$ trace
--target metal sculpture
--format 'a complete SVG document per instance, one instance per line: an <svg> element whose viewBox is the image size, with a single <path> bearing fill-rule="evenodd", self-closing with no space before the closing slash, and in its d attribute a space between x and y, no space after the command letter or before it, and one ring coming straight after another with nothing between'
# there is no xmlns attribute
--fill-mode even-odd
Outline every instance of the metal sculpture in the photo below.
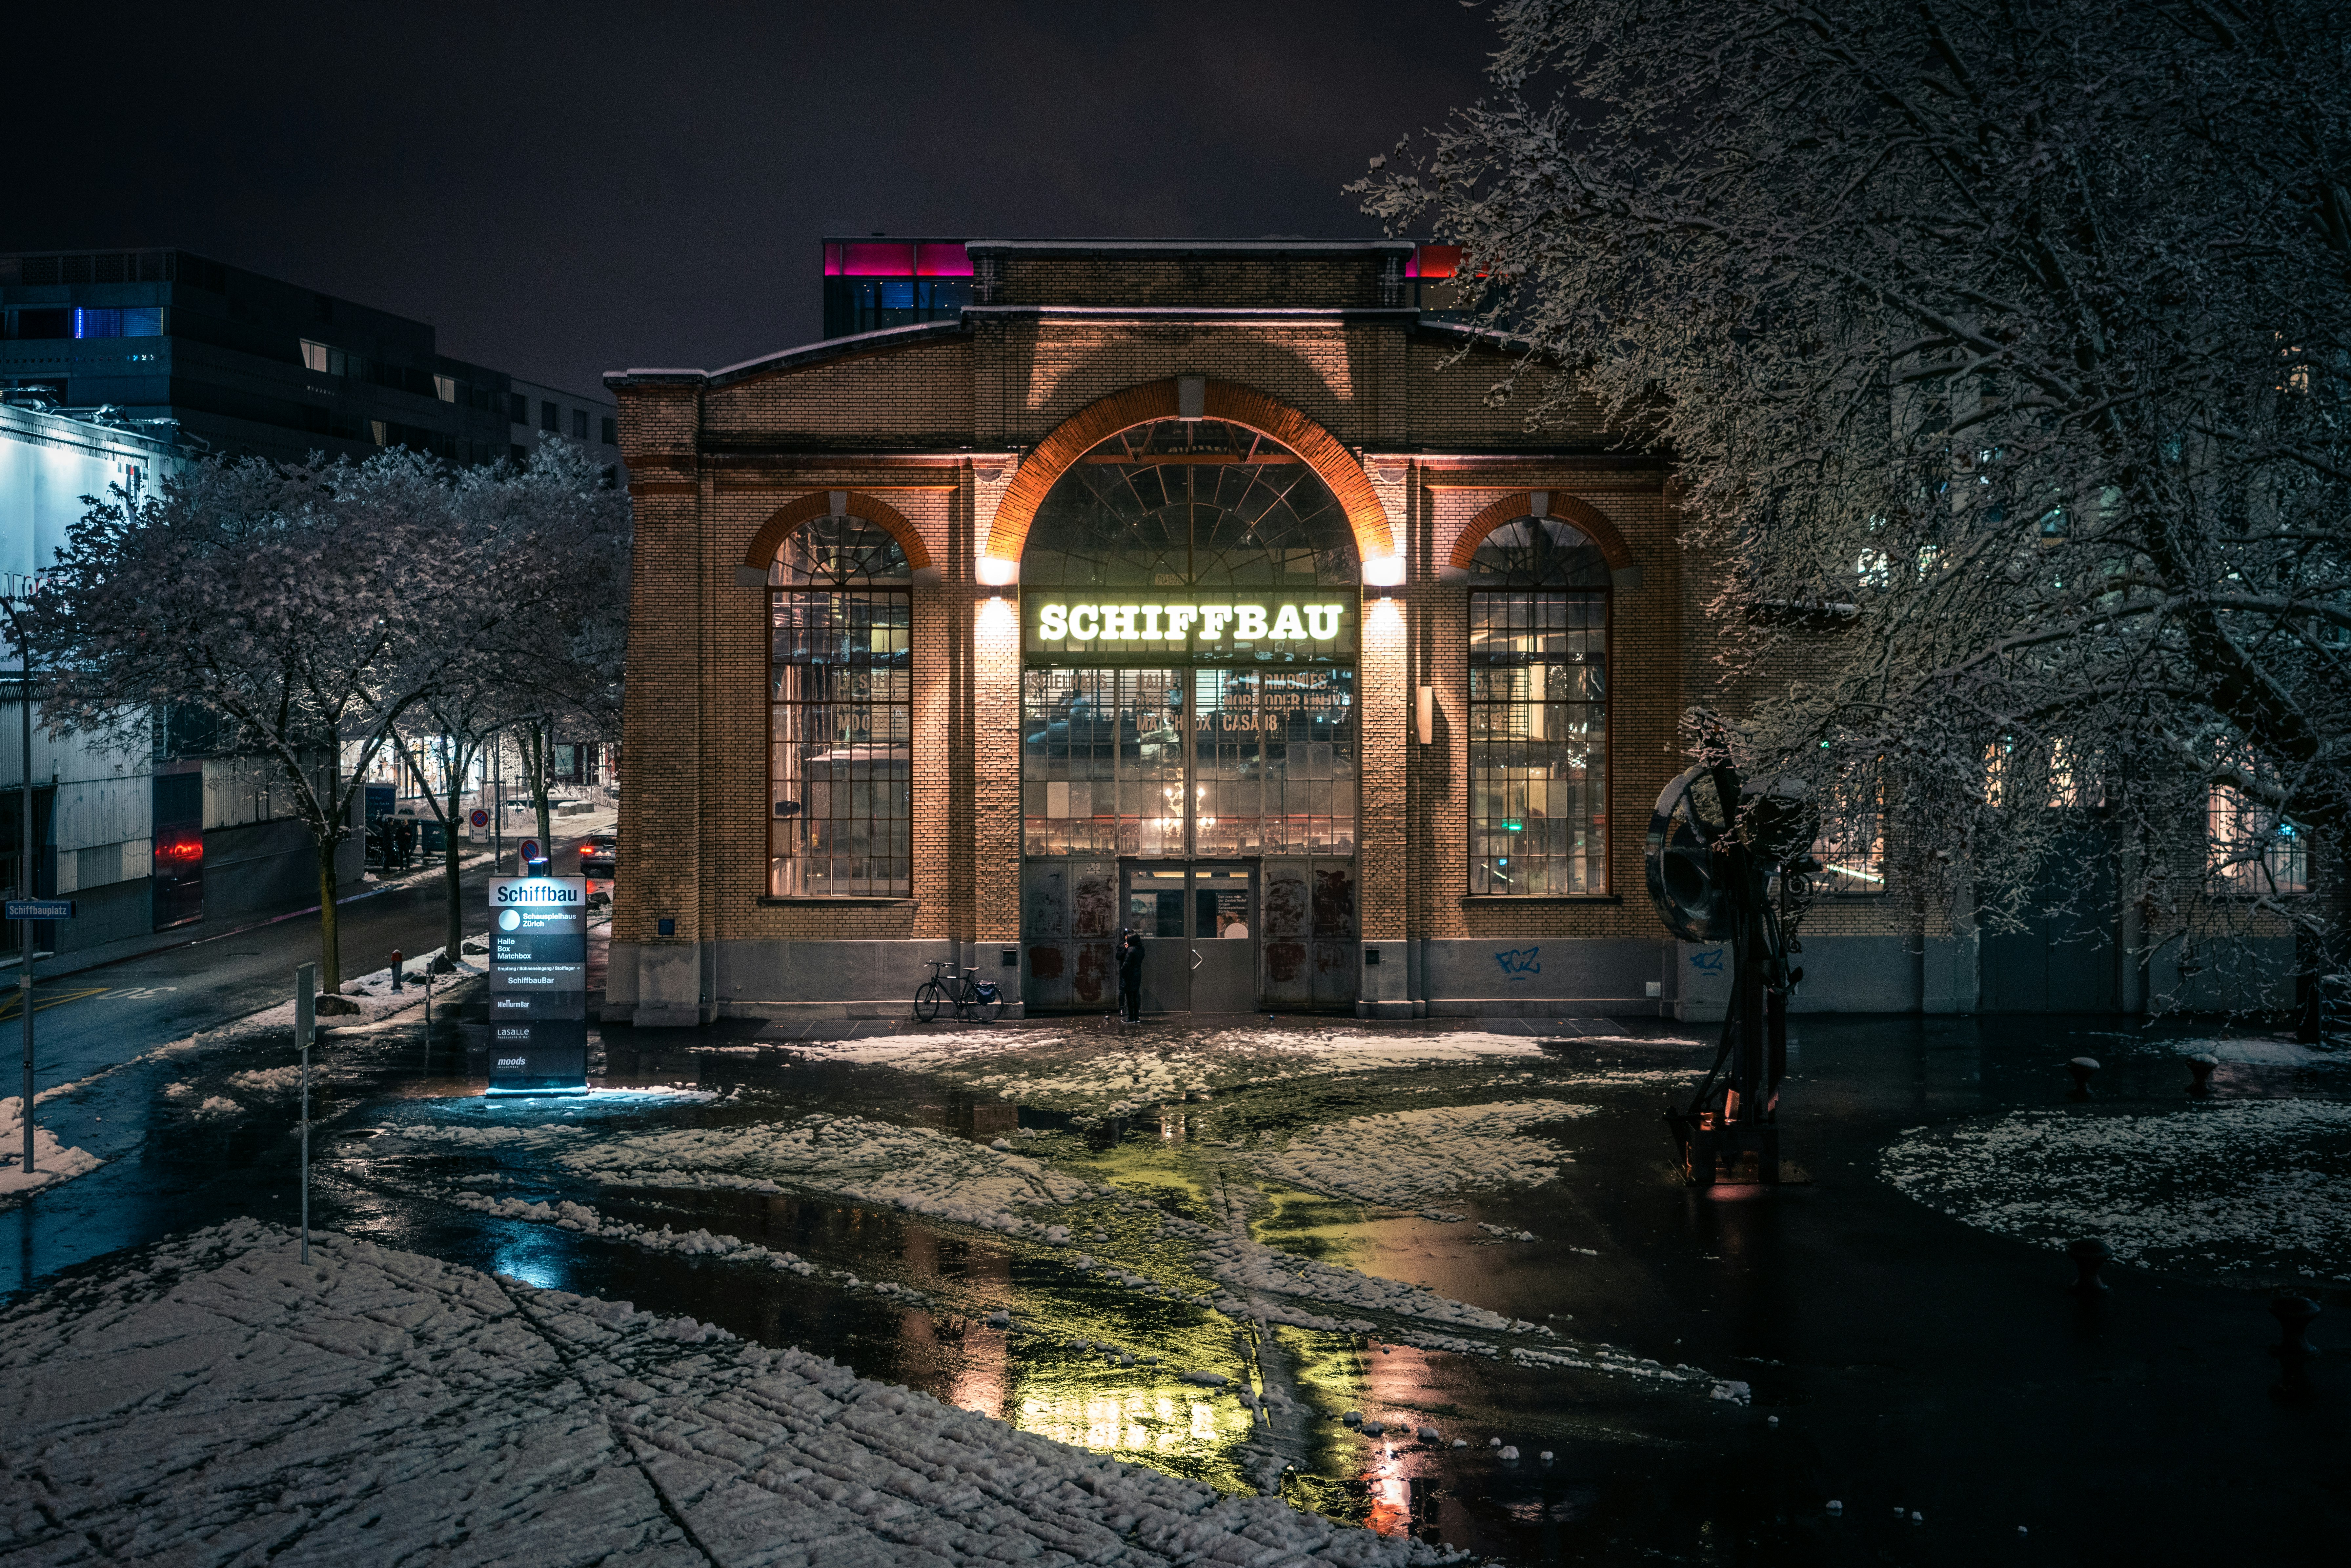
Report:
<svg viewBox="0 0 2351 1568"><path fill-rule="evenodd" d="M1646 838L1648 889L1663 924L1683 941L1729 946L1731 988L1718 1057L1687 1107L1667 1113L1689 1182L1705 1187L1722 1182L1776 1184L1781 1178L1777 1114L1780 1089L1786 1073L1786 1008L1803 971L1790 961L1801 949L1795 935L1821 865L1810 853L1819 823L1800 783L1745 784L1728 763L1694 766L1669 783L1658 800Z"/></svg>

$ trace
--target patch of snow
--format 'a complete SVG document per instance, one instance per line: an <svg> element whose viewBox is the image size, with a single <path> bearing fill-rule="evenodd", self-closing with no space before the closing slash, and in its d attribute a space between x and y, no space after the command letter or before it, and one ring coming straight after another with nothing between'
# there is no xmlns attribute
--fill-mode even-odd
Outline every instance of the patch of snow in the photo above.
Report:
<svg viewBox="0 0 2351 1568"><path fill-rule="evenodd" d="M1052 1171L1029 1156L997 1150L926 1128L908 1127L853 1117L813 1114L788 1122L716 1128L671 1129L616 1134L583 1126L471 1125L423 1120L399 1128L394 1135L409 1146L434 1145L540 1154L560 1169L610 1186L777 1193L791 1186L1008 1234L1046 1235L1046 1228L1012 1211L1028 1206L1060 1206L1103 1196L1113 1189Z"/></svg>
<svg viewBox="0 0 2351 1568"><path fill-rule="evenodd" d="M244 1220L135 1254L135 1264L60 1285L0 1315L0 1456L11 1474L39 1473L43 1506L8 1505L12 1551L29 1563L140 1557L162 1561L307 1561L677 1564L763 1561L890 1563L917 1568L985 1560L1113 1563L1134 1568L1184 1562L1331 1563L1372 1568L1444 1562L1455 1554L1407 1537L1383 1538L1260 1496L1220 1497L1211 1487L1113 1460L852 1373L803 1351L750 1346L708 1324L549 1290L340 1237L314 1239L312 1264L298 1265L291 1233Z"/></svg>
<svg viewBox="0 0 2351 1568"><path fill-rule="evenodd" d="M1384 1035L1342 1030L1326 1032L1251 1028L1210 1031L1149 1047L1104 1045L1102 1036L1039 1030L974 1039L923 1036L849 1040L822 1048L828 1057L946 1076L1025 1104L1114 1116L1194 1092L1317 1075L1471 1064L1499 1057L1541 1060L1544 1053L1531 1038L1467 1030L1420 1036Z"/></svg>
<svg viewBox="0 0 2351 1568"><path fill-rule="evenodd" d="M1267 1292L1498 1333L1519 1333L1533 1330L1535 1325L1450 1299L1419 1286L1364 1274L1355 1270L1301 1258L1250 1241L1229 1239L1218 1240L1197 1255L1208 1275L1233 1290ZM1250 1316L1251 1308L1240 1305L1232 1315ZM1366 1332L1372 1325L1365 1323L1348 1332ZM1329 1322L1307 1326L1339 1326Z"/></svg>
<svg viewBox="0 0 2351 1568"><path fill-rule="evenodd" d="M1524 1127L1590 1114L1595 1106L1549 1100L1530 1100L1479 1105L1425 1108L1359 1117L1312 1128L1278 1147L1249 1150L1248 1161L1259 1174L1309 1190L1403 1207L1415 1207L1433 1197L1473 1187L1542 1185L1554 1178L1558 1166L1572 1156L1548 1143L1522 1135Z"/></svg>
<svg viewBox="0 0 2351 1568"><path fill-rule="evenodd" d="M2315 1100L2261 1100L2203 1104L2160 1115L2108 1115L2079 1110L2027 1110L1907 1131L1883 1152L1880 1171L1896 1188L1970 1225L2053 1247L2085 1237L2104 1239L2118 1261L2158 1268L2287 1271L2319 1279L2345 1279L2351 1252L2351 1103Z"/></svg>
<svg viewBox="0 0 2351 1568"><path fill-rule="evenodd" d="M97 1169L104 1162L82 1148L61 1145L52 1131L37 1121L34 1131L34 1167L29 1176L22 1167L24 1138L21 1095L0 1099L0 1204L12 1203L31 1193L52 1187ZM37 1103L47 1096L36 1094Z"/></svg>
<svg viewBox="0 0 2351 1568"><path fill-rule="evenodd" d="M277 1068L241 1071L232 1074L226 1082L230 1088L257 1093L289 1093L298 1091L300 1084L301 1070L298 1064Z"/></svg>

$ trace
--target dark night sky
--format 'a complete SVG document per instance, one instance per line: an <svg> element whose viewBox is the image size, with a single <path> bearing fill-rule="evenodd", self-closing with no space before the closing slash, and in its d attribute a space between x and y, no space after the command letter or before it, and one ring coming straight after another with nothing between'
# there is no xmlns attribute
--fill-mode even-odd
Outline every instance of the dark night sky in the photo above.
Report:
<svg viewBox="0 0 2351 1568"><path fill-rule="evenodd" d="M1357 235L1377 232L1339 189L1375 153L1478 95L1490 19L1448 0L1189 0L1182 5L1088 4L457 6L197 5L36 8L10 22L9 175L0 200L0 250L172 245L437 325L442 351L526 377L581 388L621 365L720 365L820 336L819 236L824 233L1158 236Z"/></svg>

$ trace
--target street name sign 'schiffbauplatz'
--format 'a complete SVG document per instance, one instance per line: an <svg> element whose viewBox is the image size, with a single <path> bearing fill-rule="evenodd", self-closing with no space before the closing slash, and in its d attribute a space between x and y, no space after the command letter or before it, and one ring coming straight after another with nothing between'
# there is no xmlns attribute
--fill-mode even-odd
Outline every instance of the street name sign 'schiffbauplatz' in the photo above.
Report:
<svg viewBox="0 0 2351 1568"><path fill-rule="evenodd" d="M491 918L490 1011L492 1029L489 1088L491 1092L578 1092L586 1090L586 880L582 878L492 878L488 892Z"/></svg>

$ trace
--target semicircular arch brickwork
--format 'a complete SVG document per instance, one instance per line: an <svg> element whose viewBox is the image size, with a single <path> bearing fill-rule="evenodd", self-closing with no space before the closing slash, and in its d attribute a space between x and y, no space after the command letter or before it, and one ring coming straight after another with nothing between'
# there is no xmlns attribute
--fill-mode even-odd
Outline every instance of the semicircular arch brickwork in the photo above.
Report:
<svg viewBox="0 0 2351 1568"><path fill-rule="evenodd" d="M1614 525L1589 503L1567 493L1526 491L1502 497L1479 511L1460 531L1448 558L1450 567L1466 570L1470 566L1479 545L1494 530L1519 518L1536 514L1536 498L1539 494L1546 497L1545 515L1564 520L1584 532L1601 550L1604 561L1613 571L1634 566L1634 555Z"/></svg>
<svg viewBox="0 0 2351 1568"><path fill-rule="evenodd" d="M791 532L811 519L832 515L831 491L820 490L783 506L757 530L746 550L743 566L766 575L782 544ZM886 500L851 489L846 492L845 513L879 526L899 544L913 570L923 570L933 564L926 547L914 525Z"/></svg>
<svg viewBox="0 0 2351 1568"><path fill-rule="evenodd" d="M1085 454L1123 431L1180 413L1176 377L1125 388L1082 407L1060 424L1024 459L1002 498L988 533L987 555L1001 560L1018 560L1035 515L1055 483ZM1206 382L1203 417L1247 427L1284 446L1306 462L1331 489L1346 513L1361 559L1397 554L1392 524L1367 476L1345 446L1318 423L1257 389L1211 379Z"/></svg>

